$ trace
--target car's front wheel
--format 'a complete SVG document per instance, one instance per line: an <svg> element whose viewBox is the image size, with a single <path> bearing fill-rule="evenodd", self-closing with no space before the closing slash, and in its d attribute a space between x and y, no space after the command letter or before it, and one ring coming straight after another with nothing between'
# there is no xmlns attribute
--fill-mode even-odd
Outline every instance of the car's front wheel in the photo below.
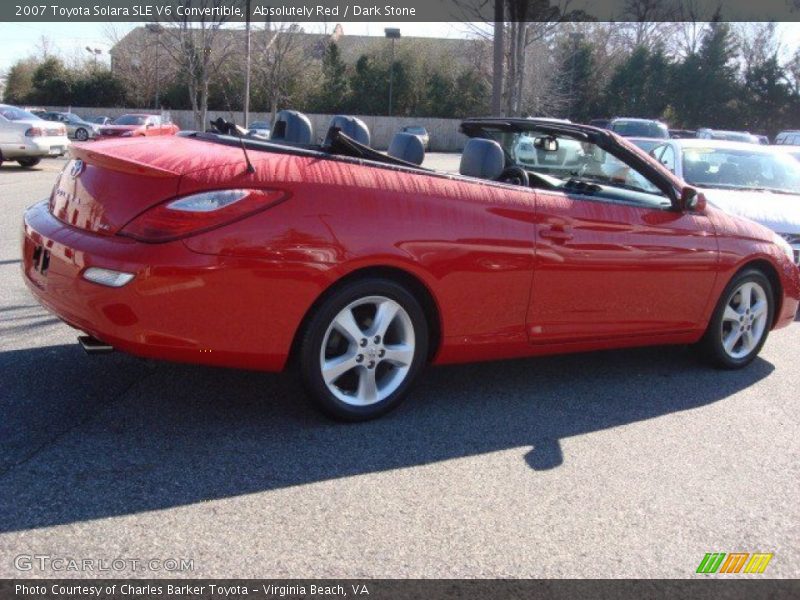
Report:
<svg viewBox="0 0 800 600"><path fill-rule="evenodd" d="M319 408L332 417L350 421L363 421L383 415L402 401L427 358L428 346L428 325L420 304L406 288L390 279L371 279L346 284L327 298L315 312L305 328L299 347L300 370L305 387Z"/></svg>
<svg viewBox="0 0 800 600"><path fill-rule="evenodd" d="M718 367L730 369L742 368L751 362L758 354L766 341L773 319L774 302L772 285L760 270L748 269L736 275L723 292L707 330L699 345L703 353L703 357Z"/></svg>
<svg viewBox="0 0 800 600"><path fill-rule="evenodd" d="M31 168L37 165L41 162L41 158L21 158L17 160L18 164L24 168Z"/></svg>
<svg viewBox="0 0 800 600"><path fill-rule="evenodd" d="M78 128L75 133L75 137L77 141L84 141L88 140L89 135L87 130L83 128Z"/></svg>

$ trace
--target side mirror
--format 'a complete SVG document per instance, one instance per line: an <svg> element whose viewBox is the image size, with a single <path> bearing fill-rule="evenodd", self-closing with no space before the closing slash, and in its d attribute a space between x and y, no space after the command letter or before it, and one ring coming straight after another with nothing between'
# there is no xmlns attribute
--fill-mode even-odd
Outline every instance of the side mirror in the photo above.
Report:
<svg viewBox="0 0 800 600"><path fill-rule="evenodd" d="M557 152L559 148L559 144L557 139L548 135L547 137L538 137L534 139L534 148L542 150L546 152Z"/></svg>
<svg viewBox="0 0 800 600"><path fill-rule="evenodd" d="M682 191L680 201L682 210L699 213L703 213L706 209L707 203L705 196L700 192L694 188L686 186Z"/></svg>

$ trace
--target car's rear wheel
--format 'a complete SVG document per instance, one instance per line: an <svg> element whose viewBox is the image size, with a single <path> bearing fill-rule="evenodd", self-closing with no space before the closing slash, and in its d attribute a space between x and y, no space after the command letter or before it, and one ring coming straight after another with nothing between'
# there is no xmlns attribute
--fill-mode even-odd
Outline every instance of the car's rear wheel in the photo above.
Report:
<svg viewBox="0 0 800 600"><path fill-rule="evenodd" d="M302 336L299 349L300 369L304 385L318 407L332 417L350 421L368 420L386 413L402 401L426 360L428 347L428 325L420 304L408 290L394 281L383 279L370 279L347 284L328 297L311 317Z"/></svg>
<svg viewBox="0 0 800 600"><path fill-rule="evenodd" d="M707 330L699 345L705 359L718 367L730 369L742 368L751 362L758 354L766 341L773 319L774 302L772 286L762 272L754 269L748 269L736 275L722 294Z"/></svg>
<svg viewBox="0 0 800 600"><path fill-rule="evenodd" d="M37 165L41 162L41 158L21 158L17 160L18 164L24 168L31 168Z"/></svg>
<svg viewBox="0 0 800 600"><path fill-rule="evenodd" d="M78 128L75 133L75 137L77 141L85 141L89 138L88 133L86 129L82 128Z"/></svg>

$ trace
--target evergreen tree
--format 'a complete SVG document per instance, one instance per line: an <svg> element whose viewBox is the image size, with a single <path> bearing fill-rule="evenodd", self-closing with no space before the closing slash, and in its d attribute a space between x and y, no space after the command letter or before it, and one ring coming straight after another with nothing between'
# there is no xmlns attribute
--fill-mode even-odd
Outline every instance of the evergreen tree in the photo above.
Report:
<svg viewBox="0 0 800 600"><path fill-rule="evenodd" d="M26 104L32 96L34 90L33 77L35 71L37 67L37 62L33 59L25 59L17 62L8 71L6 84L4 92L4 102L12 104Z"/></svg>
<svg viewBox="0 0 800 600"><path fill-rule="evenodd" d="M320 87L313 100L314 111L326 113L339 113L344 109L348 101L349 86L346 75L347 67L341 57L340 51L336 43L332 41L326 48L322 63L322 78Z"/></svg>

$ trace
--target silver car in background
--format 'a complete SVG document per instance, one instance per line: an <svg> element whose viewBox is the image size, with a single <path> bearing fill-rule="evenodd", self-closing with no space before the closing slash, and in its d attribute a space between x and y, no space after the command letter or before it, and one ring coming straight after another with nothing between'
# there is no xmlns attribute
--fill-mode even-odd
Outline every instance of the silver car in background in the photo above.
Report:
<svg viewBox="0 0 800 600"><path fill-rule="evenodd" d="M13 106L0 104L0 164L5 161L15 161L23 167L28 168L35 166L46 156L61 156L66 152L70 143L64 125L43 120L33 114Z"/></svg>
<svg viewBox="0 0 800 600"><path fill-rule="evenodd" d="M796 263L800 265L800 162L787 152L774 147L738 142L703 139L677 139L667 141L653 149L650 154L686 182L702 190L708 201L730 214L748 218L769 228L782 237L792 246Z"/></svg>
<svg viewBox="0 0 800 600"><path fill-rule="evenodd" d="M424 150L429 152L430 148L430 137L429 133L425 127L421 126L412 125L402 127L400 131L404 133L408 133L414 135L419 138L423 145Z"/></svg>
<svg viewBox="0 0 800 600"><path fill-rule="evenodd" d="M47 111L39 114L42 119L53 122L61 122L66 128L68 137L80 141L86 141L90 139L94 139L97 135L99 130L99 125L84 120L74 113L64 112Z"/></svg>

